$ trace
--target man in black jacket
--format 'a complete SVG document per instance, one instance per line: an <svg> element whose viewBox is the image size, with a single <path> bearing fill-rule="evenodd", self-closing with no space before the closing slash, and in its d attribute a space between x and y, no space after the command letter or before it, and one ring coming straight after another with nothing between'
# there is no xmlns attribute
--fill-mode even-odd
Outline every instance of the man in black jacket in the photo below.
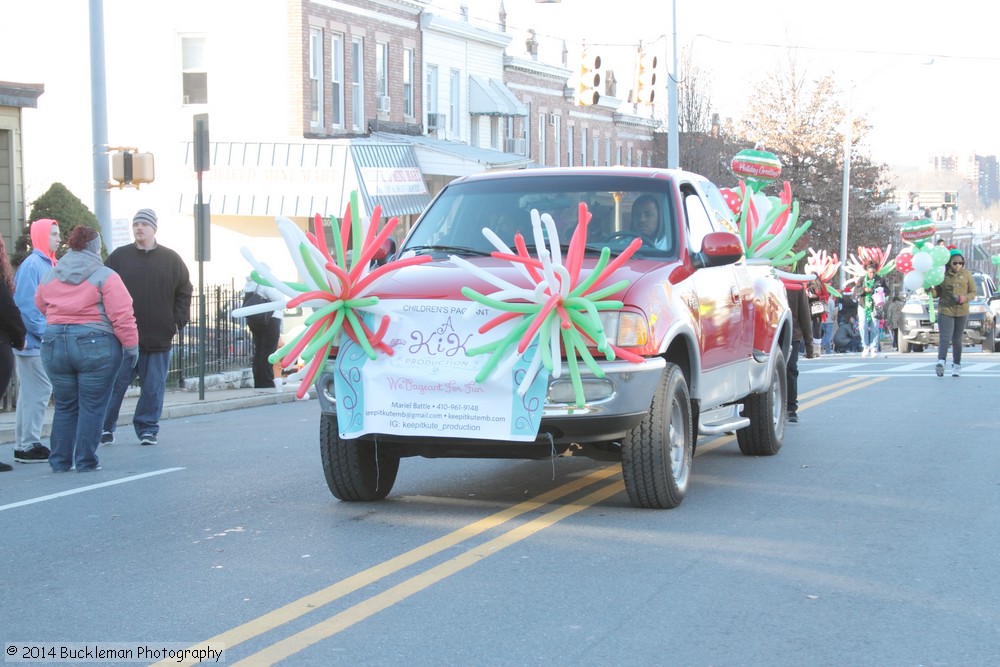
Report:
<svg viewBox="0 0 1000 667"><path fill-rule="evenodd" d="M177 253L156 243L157 215L150 209L141 209L134 216L132 226L135 243L117 248L107 259L106 265L120 275L132 298L139 336L139 358L135 368L124 364L117 377L105 418L101 444L114 443L114 433L124 394L137 374L140 380L140 396L134 412L133 424L141 445L156 445L173 340L173 336L188 323L192 288L187 267Z"/></svg>

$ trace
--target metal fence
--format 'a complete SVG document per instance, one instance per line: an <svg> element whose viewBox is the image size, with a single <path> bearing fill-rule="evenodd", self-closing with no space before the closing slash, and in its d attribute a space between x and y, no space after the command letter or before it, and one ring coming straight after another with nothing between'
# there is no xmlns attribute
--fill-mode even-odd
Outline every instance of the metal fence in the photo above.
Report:
<svg viewBox="0 0 1000 667"><path fill-rule="evenodd" d="M199 325L200 299L204 298L206 311L205 322L205 374L210 374L250 367L252 358L252 346L249 331L243 319L233 319L230 312L242 304L242 288L231 284L206 286L204 295L194 294L192 298L189 324L174 337L173 348L167 380L167 387L182 387L185 379L199 377ZM0 406L0 411L14 410L18 385L15 372L7 392Z"/></svg>

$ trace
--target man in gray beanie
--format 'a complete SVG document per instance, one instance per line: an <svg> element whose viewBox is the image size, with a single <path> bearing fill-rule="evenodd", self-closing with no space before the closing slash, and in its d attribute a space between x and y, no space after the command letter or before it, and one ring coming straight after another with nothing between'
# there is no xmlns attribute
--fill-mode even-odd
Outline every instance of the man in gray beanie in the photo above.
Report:
<svg viewBox="0 0 1000 667"><path fill-rule="evenodd" d="M157 215L152 209L141 209L134 216L132 226L135 243L117 248L104 263L119 274L132 297L139 336L139 360L134 368L123 366L117 378L105 416L101 444L113 444L121 404L128 387L138 374L140 381L140 395L132 421L141 445L155 445L158 441L159 426L174 335L188 323L192 288L187 267L176 252L157 243L155 237L158 225Z"/></svg>

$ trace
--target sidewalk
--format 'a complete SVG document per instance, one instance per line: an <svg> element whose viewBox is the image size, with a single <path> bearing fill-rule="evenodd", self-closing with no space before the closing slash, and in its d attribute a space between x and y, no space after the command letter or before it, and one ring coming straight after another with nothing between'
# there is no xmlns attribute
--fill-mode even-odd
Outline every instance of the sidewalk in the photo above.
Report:
<svg viewBox="0 0 1000 667"><path fill-rule="evenodd" d="M280 393L270 389L236 388L225 386L206 387L204 400L200 400L197 388L193 390L168 389L165 395L161 420L165 420L296 401L295 388L286 385ZM123 402L119 416L118 427L130 429L136 403L138 399L138 389L132 387ZM0 444L14 443L15 423L15 411L0 412ZM49 437L54 409L50 405L46 412L46 416L42 434L44 439ZM309 393L309 399L315 398L315 390L311 389Z"/></svg>

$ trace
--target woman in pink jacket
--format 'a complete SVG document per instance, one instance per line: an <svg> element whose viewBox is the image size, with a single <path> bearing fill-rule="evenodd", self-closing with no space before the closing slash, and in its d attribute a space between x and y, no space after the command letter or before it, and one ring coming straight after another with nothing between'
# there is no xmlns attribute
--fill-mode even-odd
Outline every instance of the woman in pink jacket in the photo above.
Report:
<svg viewBox="0 0 1000 667"><path fill-rule="evenodd" d="M54 472L65 472L75 465L77 473L100 469L96 452L113 381L123 363L135 364L138 357L138 335L131 297L117 273L103 265L100 255L101 240L97 230L77 225L67 239L70 250L42 280L35 294L35 302L46 320L41 349L42 362L53 387L55 409L50 440L49 464Z"/></svg>

